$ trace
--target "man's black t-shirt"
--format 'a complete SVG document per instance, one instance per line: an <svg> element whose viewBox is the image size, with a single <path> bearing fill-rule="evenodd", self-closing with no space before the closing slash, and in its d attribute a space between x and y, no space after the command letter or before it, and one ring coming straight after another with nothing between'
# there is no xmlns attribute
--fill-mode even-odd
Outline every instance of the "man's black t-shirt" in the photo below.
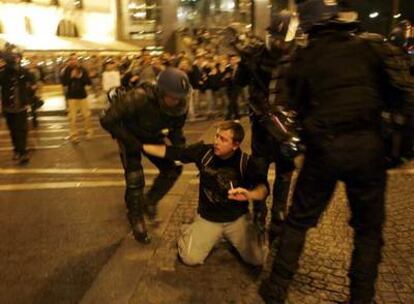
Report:
<svg viewBox="0 0 414 304"><path fill-rule="evenodd" d="M207 165L203 165L202 159L213 146L200 143L183 148L167 147L167 158L179 160L183 163L195 163L200 172L199 201L198 212L202 218L215 222L231 222L248 212L248 201L241 202L227 199L227 193L232 184L234 188L241 187L248 189L252 189L261 183L268 186L267 181L266 172L261 163L257 158L249 157L245 171L242 177L241 166L241 160L242 153L239 148L229 159L222 159L211 153L212 159Z"/></svg>

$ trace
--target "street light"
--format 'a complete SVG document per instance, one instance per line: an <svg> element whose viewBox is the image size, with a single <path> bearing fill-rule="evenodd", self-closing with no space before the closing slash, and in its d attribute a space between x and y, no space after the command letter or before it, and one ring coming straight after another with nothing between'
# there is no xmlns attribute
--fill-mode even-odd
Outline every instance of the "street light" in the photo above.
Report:
<svg viewBox="0 0 414 304"><path fill-rule="evenodd" d="M373 12L369 14L369 18L374 19L372 18L377 18L379 15L379 13L377 12Z"/></svg>

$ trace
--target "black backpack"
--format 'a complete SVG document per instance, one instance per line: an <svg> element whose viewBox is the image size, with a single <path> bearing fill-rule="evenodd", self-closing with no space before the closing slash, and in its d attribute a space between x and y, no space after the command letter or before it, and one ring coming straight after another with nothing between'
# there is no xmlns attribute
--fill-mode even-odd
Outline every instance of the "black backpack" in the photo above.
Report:
<svg viewBox="0 0 414 304"><path fill-rule="evenodd" d="M250 156L250 155L244 152L243 151L240 160L239 169L240 175L243 179L247 170L248 160L249 162ZM201 160L201 164L203 169L208 168L213 158L214 154L213 148L209 148L203 156Z"/></svg>

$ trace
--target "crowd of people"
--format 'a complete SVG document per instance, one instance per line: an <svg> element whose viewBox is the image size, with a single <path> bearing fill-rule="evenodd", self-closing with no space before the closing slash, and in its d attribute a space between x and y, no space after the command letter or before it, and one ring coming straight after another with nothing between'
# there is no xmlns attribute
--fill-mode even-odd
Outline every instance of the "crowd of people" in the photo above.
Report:
<svg viewBox="0 0 414 304"><path fill-rule="evenodd" d="M101 126L118 142L126 185L124 198L129 222L136 240L144 245L152 242L144 219L155 220L158 203L180 176L183 168L175 162L195 163L200 173L198 214L192 225L183 231L178 240L178 251L181 261L188 265L202 265L215 243L224 237L236 248L245 262L258 266L264 264L266 244L262 229L267 227L270 244L276 251L270 275L261 284L259 293L267 304L285 303L290 284L298 268L308 229L317 225L339 181L344 182L350 207L354 246L348 275L350 280L350 304L372 304L384 240L386 169L400 164L398 160L413 158L414 77L404 48L387 42L381 36L365 32L345 1L301 0L297 3L299 18L286 10L272 16L266 41L254 40L246 44L235 31L229 31L228 42L234 53L230 55L214 55L203 52L192 54L180 53L175 56L165 53L155 57L147 50L124 65L110 58L103 63L102 86L108 95L109 107L100 119ZM68 102L72 141L77 142L76 113L79 109L84 116L86 137L91 137L86 87L94 85L90 71L79 63L74 53L59 74ZM33 87L30 78L17 66L6 78L7 59L0 63L3 103L12 137L19 132L11 121L27 118L21 105L26 102L24 92ZM182 131L187 119L196 117L203 102L203 95L206 106L203 112L209 117L223 115L225 121L219 124L212 144L187 143ZM252 156L239 148L244 138L244 131L238 120L243 112L239 108L239 100L245 86L249 91L248 101L252 133L251 144ZM145 194L145 179L142 161L144 155L161 171ZM288 202L295 156L304 153L304 162L297 179L289 209ZM269 166L273 161L276 166L276 177L272 190L267 181ZM273 196L270 225L266 224L266 199L270 192ZM297 43L298 26L308 36L306 45ZM16 140L15 153L21 158L25 151ZM384 126L384 112L391 116L391 124ZM253 222L249 216L249 204L253 204Z"/></svg>

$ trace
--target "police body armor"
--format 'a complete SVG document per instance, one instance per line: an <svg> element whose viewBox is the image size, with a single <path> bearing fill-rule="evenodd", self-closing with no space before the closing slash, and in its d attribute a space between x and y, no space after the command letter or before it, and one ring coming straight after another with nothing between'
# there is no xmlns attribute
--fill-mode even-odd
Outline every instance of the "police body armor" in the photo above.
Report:
<svg viewBox="0 0 414 304"><path fill-rule="evenodd" d="M249 102L250 114L252 120L258 121L281 145L282 153L287 156L293 158L303 151L304 147L300 142L297 132L299 127L295 120L295 112L287 110L287 92L285 91L284 76L284 71L288 68L290 61L290 55L292 51L287 54L275 51L269 51L266 47L264 42L260 38L254 37L248 41L240 41L236 38L228 38L232 35L236 35L230 28L227 38L231 43L234 48L242 58L241 68L243 72L238 74L242 77L236 80L243 86L249 84L249 91L250 98ZM246 78L241 75L248 75Z"/></svg>
<svg viewBox="0 0 414 304"><path fill-rule="evenodd" d="M360 38L366 40L375 53L381 58L386 72L391 84L394 89L393 94L390 94L386 107L382 114L382 131L386 146L386 163L388 168L393 168L401 165L414 158L414 79L410 73L410 59L403 53L401 48L385 42L382 36L375 34L364 33L359 35Z"/></svg>

